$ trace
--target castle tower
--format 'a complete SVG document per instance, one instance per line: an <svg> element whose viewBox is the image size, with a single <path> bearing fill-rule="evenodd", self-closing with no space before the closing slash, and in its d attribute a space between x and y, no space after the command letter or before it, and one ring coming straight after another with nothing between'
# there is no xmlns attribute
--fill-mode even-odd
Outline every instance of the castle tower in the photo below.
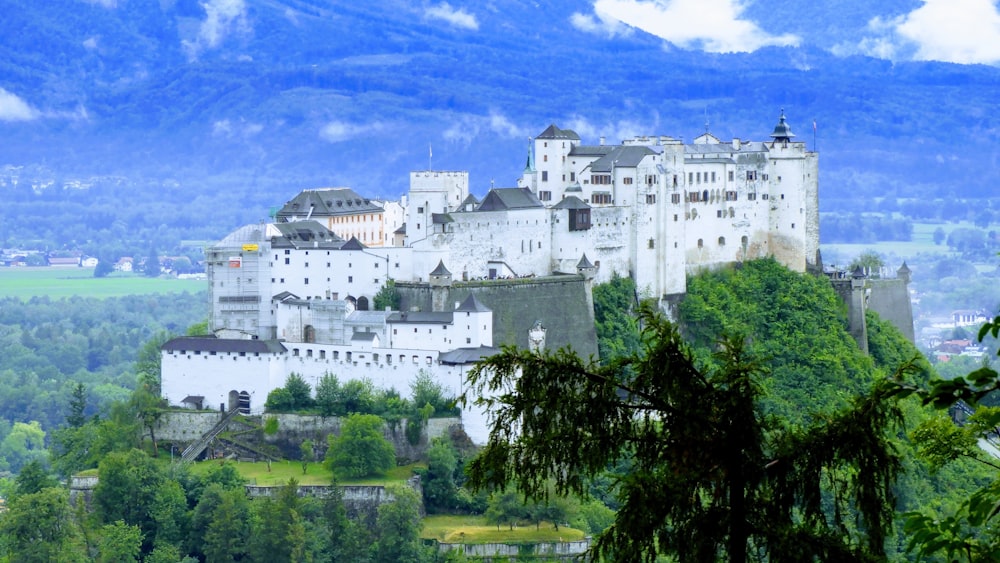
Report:
<svg viewBox="0 0 1000 563"><path fill-rule="evenodd" d="M455 309L453 323L460 334L464 334L465 342L459 345L466 348L493 347L493 312L476 298L475 294L471 294Z"/></svg>
<svg viewBox="0 0 1000 563"><path fill-rule="evenodd" d="M906 284L909 284L911 280L911 271L908 267L905 260L897 271L897 278L901 280Z"/></svg>
<svg viewBox="0 0 1000 563"><path fill-rule="evenodd" d="M596 274L597 269L587 258L585 253L584 253L577 265L577 272L588 280L592 280Z"/></svg>
<svg viewBox="0 0 1000 563"><path fill-rule="evenodd" d="M818 155L814 152L807 152L805 142L793 140L795 136L782 108L778 122L770 135L772 141L765 144L768 166L765 170L769 177L766 183L771 208L769 220L770 252L779 262L796 271L806 271L808 266L817 267L816 261L819 243L818 188Z"/></svg>
<svg viewBox="0 0 1000 563"><path fill-rule="evenodd" d="M429 275L430 280L429 284L431 288L432 296L432 312L444 312L446 309L448 298L452 284L452 273L444 266L443 261L439 261L438 265Z"/></svg>

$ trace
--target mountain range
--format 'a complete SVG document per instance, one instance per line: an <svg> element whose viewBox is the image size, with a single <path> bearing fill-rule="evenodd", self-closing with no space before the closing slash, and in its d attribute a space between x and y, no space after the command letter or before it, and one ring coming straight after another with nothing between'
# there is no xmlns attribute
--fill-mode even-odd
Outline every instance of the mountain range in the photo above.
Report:
<svg viewBox="0 0 1000 563"><path fill-rule="evenodd" d="M1000 44L1000 17L989 0L790 3L773 0L598 0L594 2L498 0L479 3L386 1L362 4L333 0L4 0L0 25L0 185L0 193L29 185L36 197L62 197L70 189L112 194L132 206L169 205L162 222L210 202L219 212L218 237L236 225L258 220L303 188L347 185L368 196L394 198L405 192L410 169L470 170L472 191L482 196L491 185L512 186L526 160L528 139L552 123L578 131L585 143L612 142L640 134L693 138L707 130L721 138L766 139L783 110L799 139L821 152L821 208L868 209L884 198L984 200L996 206L999 56L990 51ZM0 211L10 231L24 214ZM67 198L86 206L86 193Z"/></svg>

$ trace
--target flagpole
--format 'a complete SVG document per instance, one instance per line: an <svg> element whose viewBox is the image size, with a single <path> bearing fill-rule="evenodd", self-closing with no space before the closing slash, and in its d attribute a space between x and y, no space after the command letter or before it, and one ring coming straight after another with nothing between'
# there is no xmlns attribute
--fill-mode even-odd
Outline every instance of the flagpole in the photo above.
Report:
<svg viewBox="0 0 1000 563"><path fill-rule="evenodd" d="M432 150L432 146L429 142L429 164L428 171L433 171L432 160L433 155Z"/></svg>
<svg viewBox="0 0 1000 563"><path fill-rule="evenodd" d="M817 135L817 123L815 119L813 121L814 144L814 151L812 152L818 152L817 147L816 139Z"/></svg>

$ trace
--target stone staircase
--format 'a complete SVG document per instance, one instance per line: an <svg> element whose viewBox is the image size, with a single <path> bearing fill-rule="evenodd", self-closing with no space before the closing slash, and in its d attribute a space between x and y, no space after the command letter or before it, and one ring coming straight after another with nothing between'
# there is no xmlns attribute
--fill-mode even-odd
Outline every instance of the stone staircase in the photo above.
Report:
<svg viewBox="0 0 1000 563"><path fill-rule="evenodd" d="M207 432L199 439L188 446L181 454L182 461L189 462L195 460L222 431L227 427L229 423L239 412L239 407L235 407L226 413L224 417L211 429Z"/></svg>

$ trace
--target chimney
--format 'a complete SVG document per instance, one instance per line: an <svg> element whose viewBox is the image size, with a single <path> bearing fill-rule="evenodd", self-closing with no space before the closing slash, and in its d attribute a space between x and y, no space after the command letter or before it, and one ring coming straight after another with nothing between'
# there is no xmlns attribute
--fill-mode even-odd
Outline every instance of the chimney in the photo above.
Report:
<svg viewBox="0 0 1000 563"><path fill-rule="evenodd" d="M601 146L605 145L605 136L601 135L599 139L599 143Z"/></svg>

